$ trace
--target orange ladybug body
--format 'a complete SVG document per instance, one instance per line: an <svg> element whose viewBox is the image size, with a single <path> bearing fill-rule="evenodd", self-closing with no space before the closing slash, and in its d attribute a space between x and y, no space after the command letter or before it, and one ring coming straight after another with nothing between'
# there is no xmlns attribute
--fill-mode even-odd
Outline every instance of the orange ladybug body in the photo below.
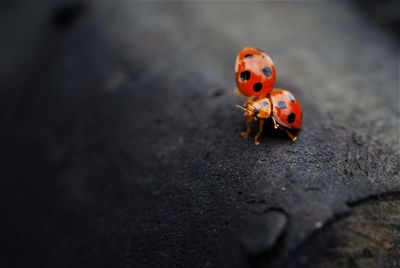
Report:
<svg viewBox="0 0 400 268"><path fill-rule="evenodd" d="M296 141L297 137L287 130L291 129L300 130L302 123L302 110L300 102L294 96L291 92L283 89L274 89L276 77L276 73L274 64L269 56L261 50L250 47L245 47L237 55L235 67L235 75L237 87L237 93L248 98L244 103L244 107L238 106L245 110L244 116L247 118L247 125L246 130L242 131L241 135L245 137L249 135L251 123L257 120L259 121L259 131L254 139L257 146L260 142L260 138L264 125L265 119L272 118L275 128L285 131L292 141Z"/></svg>

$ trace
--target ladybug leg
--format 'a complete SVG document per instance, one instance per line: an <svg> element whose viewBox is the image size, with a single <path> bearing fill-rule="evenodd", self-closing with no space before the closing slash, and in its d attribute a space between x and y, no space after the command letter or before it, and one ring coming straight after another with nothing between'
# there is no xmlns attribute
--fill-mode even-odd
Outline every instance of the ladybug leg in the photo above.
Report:
<svg viewBox="0 0 400 268"><path fill-rule="evenodd" d="M246 125L246 129L242 131L241 130L241 134L240 132L241 136L247 138L250 132L251 126L251 124L253 120L251 118L247 118Z"/></svg>
<svg viewBox="0 0 400 268"><path fill-rule="evenodd" d="M297 137L291 133L285 128L284 127L280 127L280 129L285 131L290 138L291 138L292 142L295 142L297 139Z"/></svg>
<svg viewBox="0 0 400 268"><path fill-rule="evenodd" d="M259 122L259 130L256 136L255 137L255 145L259 145L260 143L260 137L262 133L264 125L265 119L260 119Z"/></svg>
<svg viewBox="0 0 400 268"><path fill-rule="evenodd" d="M274 128L277 129L279 129L277 128L281 125L278 124L273 116L271 116L272 120L273 120Z"/></svg>

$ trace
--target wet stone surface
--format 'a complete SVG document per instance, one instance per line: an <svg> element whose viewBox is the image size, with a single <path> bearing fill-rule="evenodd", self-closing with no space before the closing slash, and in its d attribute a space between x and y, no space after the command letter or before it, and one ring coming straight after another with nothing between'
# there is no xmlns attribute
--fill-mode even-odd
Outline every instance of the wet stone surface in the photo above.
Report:
<svg viewBox="0 0 400 268"><path fill-rule="evenodd" d="M0 233L8 248L0 254L0 267L356 267L399 267L399 148L399 53L397 40L384 28L371 22L355 5L345 2L190 2L88 2L84 5L71 1L71 7L47 6L39 1L23 7L17 4L11 7L10 20L19 16L26 19L13 26L26 34L17 35L4 30L0 31L2 37L7 36L1 44L2 97L1 101L2 131L1 207L5 213ZM304 125L297 142L293 143L267 121L260 146L255 146L252 138L244 139L239 134L244 126L242 112L236 108L243 100L232 95L234 62L237 51L245 45L252 45L266 51L275 62L277 70L277 86L291 91L303 103ZM40 4L47 7L40 12L32 12Z"/></svg>

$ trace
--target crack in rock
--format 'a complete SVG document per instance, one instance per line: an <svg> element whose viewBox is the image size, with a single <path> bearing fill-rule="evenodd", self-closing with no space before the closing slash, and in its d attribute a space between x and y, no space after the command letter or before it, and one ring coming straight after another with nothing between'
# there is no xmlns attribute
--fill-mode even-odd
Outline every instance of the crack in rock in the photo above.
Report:
<svg viewBox="0 0 400 268"><path fill-rule="evenodd" d="M267 262L270 255L278 250L279 246L282 241L288 227L288 216L282 210L272 209L261 215L255 215L249 216L248 220L249 224L246 227L241 240L244 251L251 265L258 267L263 263Z"/></svg>

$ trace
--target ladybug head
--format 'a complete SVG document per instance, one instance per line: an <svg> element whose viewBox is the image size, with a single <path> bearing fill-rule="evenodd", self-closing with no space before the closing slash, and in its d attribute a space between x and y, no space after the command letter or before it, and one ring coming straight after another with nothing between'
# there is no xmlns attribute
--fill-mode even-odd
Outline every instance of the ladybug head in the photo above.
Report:
<svg viewBox="0 0 400 268"><path fill-rule="evenodd" d="M275 83L276 73L274 64L269 56L264 52L258 49L251 47L244 47L238 54L236 59L235 70L235 77L238 89L243 95L248 97L253 96L265 95L272 91Z"/></svg>

